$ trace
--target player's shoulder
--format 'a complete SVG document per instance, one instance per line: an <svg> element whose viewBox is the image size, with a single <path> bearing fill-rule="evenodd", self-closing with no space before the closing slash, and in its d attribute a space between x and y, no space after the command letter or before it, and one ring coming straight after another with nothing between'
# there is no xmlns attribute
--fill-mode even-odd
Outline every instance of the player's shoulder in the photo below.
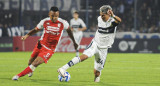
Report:
<svg viewBox="0 0 160 86"><path fill-rule="evenodd" d="M101 18L101 16L97 16L99 17L96 19L100 20Z"/></svg>
<svg viewBox="0 0 160 86"><path fill-rule="evenodd" d="M65 20L61 18L57 18L59 19L57 20L63 24L65 29L68 29L69 27L69 23Z"/></svg>
<svg viewBox="0 0 160 86"><path fill-rule="evenodd" d="M43 18L45 19L40 20L39 25L41 25L45 23L43 22L50 20L50 18L48 16L47 18Z"/></svg>
<svg viewBox="0 0 160 86"><path fill-rule="evenodd" d="M65 19L59 18L58 17L58 21L63 22L64 20Z"/></svg>
<svg viewBox="0 0 160 86"><path fill-rule="evenodd" d="M58 17L58 21L64 24L68 24L68 23L65 19L59 18Z"/></svg>
<svg viewBox="0 0 160 86"><path fill-rule="evenodd" d="M58 21L63 23L64 22L68 22L64 19L60 18L58 18Z"/></svg>
<svg viewBox="0 0 160 86"><path fill-rule="evenodd" d="M102 16L98 16L97 20L99 21L103 21L101 17Z"/></svg>
<svg viewBox="0 0 160 86"><path fill-rule="evenodd" d="M102 18L100 17L102 16L98 16L97 20L99 21L97 22L103 22Z"/></svg>

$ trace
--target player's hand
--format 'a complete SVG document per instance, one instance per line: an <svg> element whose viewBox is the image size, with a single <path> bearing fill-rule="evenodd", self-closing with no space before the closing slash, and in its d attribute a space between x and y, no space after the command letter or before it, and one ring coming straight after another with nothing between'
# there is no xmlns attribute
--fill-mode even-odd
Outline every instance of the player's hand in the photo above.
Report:
<svg viewBox="0 0 160 86"><path fill-rule="evenodd" d="M78 46L77 42L76 44L75 42L74 45L75 50L77 50Z"/></svg>
<svg viewBox="0 0 160 86"><path fill-rule="evenodd" d="M21 40L25 41L23 40L27 40L25 39L30 35L24 35L26 36L22 36L21 39Z"/></svg>
<svg viewBox="0 0 160 86"><path fill-rule="evenodd" d="M115 15L114 14L112 10L108 10L108 14L111 16Z"/></svg>

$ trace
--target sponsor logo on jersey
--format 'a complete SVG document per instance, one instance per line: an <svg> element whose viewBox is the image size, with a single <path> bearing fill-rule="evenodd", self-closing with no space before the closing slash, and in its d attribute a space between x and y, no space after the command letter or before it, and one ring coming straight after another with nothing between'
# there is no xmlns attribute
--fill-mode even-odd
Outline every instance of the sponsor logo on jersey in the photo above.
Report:
<svg viewBox="0 0 160 86"><path fill-rule="evenodd" d="M59 31L61 29L58 27L48 26L45 28L49 31Z"/></svg>
<svg viewBox="0 0 160 86"><path fill-rule="evenodd" d="M49 21L48 23L45 24L50 25Z"/></svg>
<svg viewBox="0 0 160 86"><path fill-rule="evenodd" d="M46 33L50 33L54 35L59 35L60 34L59 30L60 32L60 28L61 24L59 23L58 22L58 27L48 26L46 28ZM47 24L47 23L46 22L46 24Z"/></svg>

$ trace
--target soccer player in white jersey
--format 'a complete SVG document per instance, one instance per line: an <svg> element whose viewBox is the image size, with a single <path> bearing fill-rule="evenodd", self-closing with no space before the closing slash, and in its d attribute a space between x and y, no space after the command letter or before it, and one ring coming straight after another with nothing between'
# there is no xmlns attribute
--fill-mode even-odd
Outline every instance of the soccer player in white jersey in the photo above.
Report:
<svg viewBox="0 0 160 86"><path fill-rule="evenodd" d="M97 82L101 81L100 80L101 71L104 67L105 62L106 60L108 49L109 47L110 49L114 41L117 25L121 22L121 17L120 19L117 15L116 17L113 12L111 7L109 5L105 5L101 7L100 8L100 15L97 20L98 20L98 30L96 32L95 36L88 47L86 49L80 57L75 57L65 65L58 69L58 71L61 75L62 76L64 77L64 73L67 69L76 64L85 60L94 55L95 55L94 70L95 77L94 81Z"/></svg>
<svg viewBox="0 0 160 86"><path fill-rule="evenodd" d="M87 29L85 24L81 18L79 18L79 14L76 10L73 14L73 17L70 21L70 26L73 33L74 38L77 44L80 45L81 40L83 36L83 31ZM79 48L77 48L76 53L77 58L79 55ZM79 47L80 47L80 46L79 45Z"/></svg>

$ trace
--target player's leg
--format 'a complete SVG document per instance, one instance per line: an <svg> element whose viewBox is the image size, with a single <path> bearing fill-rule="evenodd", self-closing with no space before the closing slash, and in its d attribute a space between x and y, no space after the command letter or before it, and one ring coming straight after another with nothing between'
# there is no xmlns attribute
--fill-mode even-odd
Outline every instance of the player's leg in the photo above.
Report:
<svg viewBox="0 0 160 86"><path fill-rule="evenodd" d="M32 57L29 59L28 66L32 64L33 62L37 57ZM27 76L31 77L33 74L33 72L31 72L27 74L29 75Z"/></svg>
<svg viewBox="0 0 160 86"><path fill-rule="evenodd" d="M62 68L66 70L70 67L74 65L87 59L89 57L87 55L83 54L79 57L75 57L71 60L65 65L62 67Z"/></svg>
<svg viewBox="0 0 160 86"><path fill-rule="evenodd" d="M38 41L34 48L30 58L28 62L28 65L31 65L33 61L37 58L39 53L40 53L40 50L42 46L41 46L39 41Z"/></svg>
<svg viewBox="0 0 160 86"><path fill-rule="evenodd" d="M100 82L100 80L101 72L104 67L106 61L107 53L108 49L98 49L98 53L95 54L95 58L94 67L94 74L95 76L94 81L96 82Z"/></svg>
<svg viewBox="0 0 160 86"><path fill-rule="evenodd" d="M12 80L18 80L18 78L19 78L26 75L27 74L34 71L38 65L42 64L43 62L44 64L44 61L42 57L37 57L32 63L31 65L30 65L24 70L20 73L13 77Z"/></svg>
<svg viewBox="0 0 160 86"><path fill-rule="evenodd" d="M95 77L94 80L95 82L99 82L100 80L100 78L101 72L95 69L94 68L94 73Z"/></svg>
<svg viewBox="0 0 160 86"><path fill-rule="evenodd" d="M89 57L87 55L83 54L79 57L75 57L66 64L60 68L58 69L58 73L59 72L61 76L65 77L64 73L65 73L66 70L74 65L79 63L87 59Z"/></svg>
<svg viewBox="0 0 160 86"><path fill-rule="evenodd" d="M73 35L76 43L79 45L79 40L78 42L79 38L79 34L77 32L73 32ZM80 56L79 55L79 48L77 48L76 53L76 57Z"/></svg>
<svg viewBox="0 0 160 86"><path fill-rule="evenodd" d="M31 65L32 63L37 57L31 57L28 62L28 65Z"/></svg>
<svg viewBox="0 0 160 86"><path fill-rule="evenodd" d="M79 46L76 51L76 57L79 57L79 53L80 45L81 39L82 41L83 34L84 33L81 32L77 33L76 39L77 43Z"/></svg>
<svg viewBox="0 0 160 86"><path fill-rule="evenodd" d="M83 53L80 57L75 57L66 64L60 68L59 67L58 71L64 78L64 72L69 68L76 64L85 60L89 58L87 57L92 57L95 53L95 51L97 47L95 43L91 42L90 44Z"/></svg>
<svg viewBox="0 0 160 86"><path fill-rule="evenodd" d="M38 47L38 43L37 43L34 49L28 62L28 66L30 66L34 60L38 57L39 51L40 49ZM29 75L27 76L31 77L33 74L33 72L31 72L27 74Z"/></svg>

